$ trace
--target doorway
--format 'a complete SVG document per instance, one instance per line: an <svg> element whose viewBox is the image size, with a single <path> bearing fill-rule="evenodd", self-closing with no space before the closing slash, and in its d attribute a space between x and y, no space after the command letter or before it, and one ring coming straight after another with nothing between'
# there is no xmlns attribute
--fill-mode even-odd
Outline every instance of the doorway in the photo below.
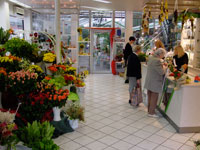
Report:
<svg viewBox="0 0 200 150"><path fill-rule="evenodd" d="M91 52L92 52L91 59L91 67L92 73L98 74L102 74L111 73L111 52L110 35L111 30L92 30Z"/></svg>

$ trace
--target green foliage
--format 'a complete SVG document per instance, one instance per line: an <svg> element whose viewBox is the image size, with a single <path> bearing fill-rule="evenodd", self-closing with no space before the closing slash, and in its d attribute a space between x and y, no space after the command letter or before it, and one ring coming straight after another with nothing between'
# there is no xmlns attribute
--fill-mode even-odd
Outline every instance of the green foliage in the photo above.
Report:
<svg viewBox="0 0 200 150"><path fill-rule="evenodd" d="M20 141L22 141L24 145L28 147L33 149L34 150L57 150L60 148L53 142L52 138L54 131L55 128L48 122L40 123L36 121L32 123L33 124L28 123L27 127L19 129L18 133L18 137Z"/></svg>
<svg viewBox="0 0 200 150"><path fill-rule="evenodd" d="M70 120L74 120L78 119L80 121L84 121L85 120L84 115L84 106L83 108L80 104L76 103L72 103L67 109L65 112L68 116L69 116Z"/></svg>
<svg viewBox="0 0 200 150"><path fill-rule="evenodd" d="M68 96L68 100L70 100L74 102L74 101L78 101L79 99L79 97L76 93L70 92L70 95Z"/></svg>
<svg viewBox="0 0 200 150"><path fill-rule="evenodd" d="M138 56L138 57L141 62L145 62L146 61L147 55L144 53L140 53Z"/></svg>
<svg viewBox="0 0 200 150"><path fill-rule="evenodd" d="M13 38L7 42L6 43L4 46L7 52L8 50L12 55L28 59L32 61L34 48L31 44L26 41L22 39L17 38Z"/></svg>
<svg viewBox="0 0 200 150"><path fill-rule="evenodd" d="M4 30L1 26L0 31L0 44L5 44L7 42L10 37L10 35L9 30L5 31Z"/></svg>
<svg viewBox="0 0 200 150"><path fill-rule="evenodd" d="M65 80L63 76L56 76L58 77L54 77L54 78L49 80L49 83L55 85L57 91L58 90L62 88L62 87L66 85Z"/></svg>

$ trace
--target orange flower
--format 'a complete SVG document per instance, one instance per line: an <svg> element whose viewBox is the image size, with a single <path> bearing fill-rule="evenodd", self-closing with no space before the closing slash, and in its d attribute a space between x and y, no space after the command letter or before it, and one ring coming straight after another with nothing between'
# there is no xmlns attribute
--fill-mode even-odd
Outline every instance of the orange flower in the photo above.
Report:
<svg viewBox="0 0 200 150"><path fill-rule="evenodd" d="M50 80L52 78L47 76L46 75L45 80Z"/></svg>
<svg viewBox="0 0 200 150"><path fill-rule="evenodd" d="M54 100L57 100L57 95L54 95Z"/></svg>

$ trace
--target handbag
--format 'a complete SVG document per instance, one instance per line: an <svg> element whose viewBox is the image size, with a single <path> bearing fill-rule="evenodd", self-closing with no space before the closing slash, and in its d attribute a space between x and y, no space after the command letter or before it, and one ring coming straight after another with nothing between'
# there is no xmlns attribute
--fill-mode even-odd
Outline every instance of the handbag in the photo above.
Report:
<svg viewBox="0 0 200 150"><path fill-rule="evenodd" d="M133 92L133 96L132 103L130 103L134 106L137 106L141 103L143 102L142 94L141 87L142 86L138 86L134 88Z"/></svg>

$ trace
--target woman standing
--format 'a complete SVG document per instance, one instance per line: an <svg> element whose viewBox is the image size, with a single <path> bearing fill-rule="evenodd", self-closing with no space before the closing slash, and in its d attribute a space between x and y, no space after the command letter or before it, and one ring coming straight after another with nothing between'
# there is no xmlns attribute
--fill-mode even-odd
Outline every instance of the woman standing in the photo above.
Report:
<svg viewBox="0 0 200 150"><path fill-rule="evenodd" d="M159 48L154 52L153 56L150 57L147 65L147 74L144 87L145 88L148 90L148 116L151 117L158 117L155 112L155 111L157 104L159 93L163 92L162 91L162 88L163 80L166 68L162 65L161 60L165 55L166 52L165 51L163 48Z"/></svg>
<svg viewBox="0 0 200 150"><path fill-rule="evenodd" d="M175 63L175 67L176 65L177 70L182 71L185 73L189 72L188 71L188 63L189 59L188 61L188 56L184 51L182 47L183 46L178 45L180 46L175 47L174 52L174 58L173 56Z"/></svg>
<svg viewBox="0 0 200 150"><path fill-rule="evenodd" d="M133 103L134 89L138 86L139 88L140 84L140 79L142 78L141 71L141 65L140 61L138 57L138 55L141 51L141 46L138 45L134 50L134 52L132 52L132 53L128 58L127 72L127 76L129 80L129 90L130 96L129 103L131 104ZM139 102L135 105L139 105L140 102Z"/></svg>

